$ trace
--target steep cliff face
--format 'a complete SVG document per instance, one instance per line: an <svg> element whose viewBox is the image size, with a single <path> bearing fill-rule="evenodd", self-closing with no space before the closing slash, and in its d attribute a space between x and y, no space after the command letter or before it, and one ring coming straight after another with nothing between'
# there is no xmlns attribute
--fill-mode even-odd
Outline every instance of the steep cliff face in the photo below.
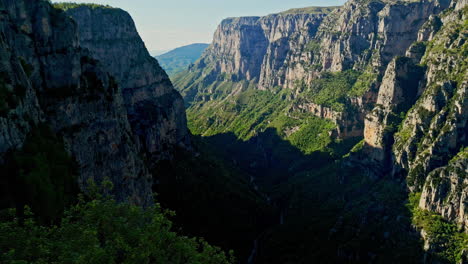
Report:
<svg viewBox="0 0 468 264"><path fill-rule="evenodd" d="M432 16L421 28L418 34L418 41L412 44L406 52L406 57L400 57L389 64L378 95L377 105L371 113L367 115L365 126L365 144L363 152L367 154L366 161L373 160L366 166L377 168L378 174L405 179L410 192L422 195L418 201L419 210L436 213L466 232L467 220L468 187L466 177L468 173L466 147L468 136L468 97L467 93L468 77L467 44L468 30L466 22L468 18L468 6L462 1L453 1L450 9L440 14ZM449 247L443 240L437 239L437 231L434 231L434 221L427 217L424 224L416 224L422 231L423 237L426 241L426 250L438 254ZM466 244L461 246L462 254L466 248Z"/></svg>
<svg viewBox="0 0 468 264"><path fill-rule="evenodd" d="M468 176L468 150L466 149L460 152L447 166L435 169L428 175L424 185L419 205L423 209L436 212L445 218L455 223L461 228L466 230L468 227L468 210L467 206L468 196Z"/></svg>
<svg viewBox="0 0 468 264"><path fill-rule="evenodd" d="M171 157L174 147L186 148L190 146L184 106L182 98L174 89L167 75L155 59L150 56L136 29L134 22L128 13L120 9L105 7L90 7L84 5L66 9L66 13L78 23L79 39L81 47L88 49L93 57L100 61L111 75L115 77L117 84L121 87L123 96L134 138L142 152L149 154L149 159L154 163L162 159L167 159Z"/></svg>
<svg viewBox="0 0 468 264"><path fill-rule="evenodd" d="M466 25L462 24L466 19L466 6L445 14L439 17L443 24L442 28L428 44L427 50L422 62L428 66L425 81L424 91L418 101L409 112L396 138L394 149L397 165L410 174L409 185L416 190L420 189L424 183L423 175L427 175L431 170L446 164L450 157L454 156L467 141L467 77L466 56L460 56L466 48Z"/></svg>
<svg viewBox="0 0 468 264"><path fill-rule="evenodd" d="M393 150L396 162L395 172L399 174L407 172L410 191L423 192L419 204L420 208L432 211L455 223L466 231L467 227L467 217L468 189L466 179L468 174L467 165L466 145L468 140L468 97L467 93L468 83L468 63L466 54L468 31L466 22L468 18L468 7L466 2L460 1L455 4L453 9L439 16L437 20L441 22L440 29L428 35L427 50L422 60L428 67L426 74L425 86L421 97L409 112L399 132L395 138L395 144Z"/></svg>
<svg viewBox="0 0 468 264"><path fill-rule="evenodd" d="M337 71L355 67L361 67L367 65L370 55L374 57L373 66L384 66L391 61L393 57L403 55L409 46L416 40L418 30L432 14L436 14L449 7L450 1L348 1L342 9L331 14L320 27L317 37L321 42L323 47L317 60L326 69Z"/></svg>
<svg viewBox="0 0 468 264"><path fill-rule="evenodd" d="M20 0L1 0L0 5L1 24L0 55L1 60L0 101L0 155L2 163L8 152L21 148L27 135L37 126L44 123L63 139L66 150L77 161L80 187L85 190L90 179L100 183L104 178L110 179L114 184L113 192L118 200L143 205L152 203L152 180L141 154L143 148L158 156L166 156L167 146L171 144L178 144L186 135L185 118L181 99L171 87L166 75L158 68L154 60L147 59L138 39L131 20L123 20L121 35L126 31L134 42L128 47L136 47L128 54L135 54L135 64L128 66L119 57L123 55L108 45L105 50L117 53L106 53L100 58L103 63L95 59L92 54L81 46L76 22L61 10L55 9L46 1ZM143 72L141 77L127 67L134 67ZM143 115L141 108L149 107ZM109 64L114 64L115 68L108 69ZM123 74L127 74L128 78L122 78ZM108 61L112 57L116 59Z"/></svg>
<svg viewBox="0 0 468 264"><path fill-rule="evenodd" d="M183 95L187 104L195 104L213 100L222 100L252 88L275 92L277 87L294 90L289 100L293 101L299 98L307 105L320 105L326 109L344 114L333 116L332 121L338 126L334 133L341 139L364 135L363 126L364 118L374 107L377 102L380 85L388 65L394 58L405 55L412 43L430 33L432 27L437 27L436 15L449 7L451 0L407 1L369 1L353 0L338 8L315 8L304 13L298 12L284 13L262 17L231 18L222 22L215 34L213 43L198 62L187 71L175 78L175 85ZM304 96L306 91L314 90L314 82L326 78L329 72L347 72L358 75L349 88L338 92L326 91L313 91L313 96ZM323 117L322 111L314 111L310 114ZM426 23L430 19L432 23Z"/></svg>
<svg viewBox="0 0 468 264"><path fill-rule="evenodd" d="M378 162L383 162L384 167L391 167L390 162L391 162L390 153L393 142L391 139L396 131L399 123L405 114L416 100L418 93L418 87L424 73L424 68L416 65L410 58L400 57L393 60L388 66L382 81L377 99L377 105L372 112L367 115L365 121L364 137L369 149L367 150L371 158Z"/></svg>
<svg viewBox="0 0 468 264"><path fill-rule="evenodd" d="M294 88L297 80L305 80L307 84L317 78L318 73L325 71L341 71L353 68L364 71L369 64L381 71L396 56L404 55L409 46L417 39L419 29L431 15L437 14L449 7L450 0L434 1L365 1L357 0L348 2L341 8L317 8L313 14L278 14L265 17L235 18L223 21L215 34L213 43L200 64L202 68L219 59L219 64L213 67L220 73L234 74L238 80L246 79L250 81L255 79L260 89L268 89L278 86Z"/></svg>
<svg viewBox="0 0 468 264"><path fill-rule="evenodd" d="M318 26L330 10L323 8L317 8L318 14L310 14L306 15L302 14L281 14L264 17L261 22L267 36L270 44L266 52L261 68L261 72L259 80L259 89L269 89L276 86L285 86L287 66L287 59L290 54L295 54L302 51L304 43L308 43L316 34Z"/></svg>
<svg viewBox="0 0 468 264"><path fill-rule="evenodd" d="M252 81L259 89L269 89L283 84L286 59L290 52L299 52L301 43L305 43L314 36L321 21L334 8L314 8L313 12L299 12L275 14L263 17L252 17L230 18L223 20L214 35L213 42L198 62L193 65L189 71L176 78L175 85L181 92L187 103L204 99L200 95L198 98L195 94L202 94L208 90L204 89L211 85L215 89L227 82ZM234 91L223 91L228 95Z"/></svg>
<svg viewBox="0 0 468 264"><path fill-rule="evenodd" d="M234 18L223 20L215 33L213 44L208 48L207 53L212 56L211 60L203 58L205 64L210 64L214 62L213 68L220 72L233 75L232 78L240 80L242 79L251 80L255 79L260 74L260 66L264 55L268 46L268 41L259 23L260 17L243 17L239 18ZM219 57L220 61L216 61Z"/></svg>
<svg viewBox="0 0 468 264"><path fill-rule="evenodd" d="M338 72L353 69L362 73L351 90L343 100L352 107L353 113L358 109L360 117L355 121L362 124L369 110L373 108L376 102L380 85L388 64L397 56L403 56L412 43L417 39L419 30L430 17L448 8L450 1L348 1L345 5L329 14L320 25L317 34L300 48L300 52L289 55L285 66L288 70L283 83L285 87L292 88L297 87L297 80L303 80L307 84L312 84L325 71ZM335 123L357 135L363 135L363 130L344 121L335 119ZM347 116L354 116L349 112Z"/></svg>
<svg viewBox="0 0 468 264"><path fill-rule="evenodd" d="M9 103L2 117L1 136L2 154L22 146L25 138L32 128L41 122L45 122L58 134L63 137L67 149L79 164L79 183L84 189L90 179L100 182L104 178L110 178L115 186L114 191L119 200L126 200L143 205L151 203L151 178L138 154L138 150L132 142L132 136L120 89L106 71L80 47L75 23L62 12L53 8L47 1L10 1L6 0L2 3L2 82L8 89L16 87L11 93L24 93L24 97L18 96L17 104Z"/></svg>

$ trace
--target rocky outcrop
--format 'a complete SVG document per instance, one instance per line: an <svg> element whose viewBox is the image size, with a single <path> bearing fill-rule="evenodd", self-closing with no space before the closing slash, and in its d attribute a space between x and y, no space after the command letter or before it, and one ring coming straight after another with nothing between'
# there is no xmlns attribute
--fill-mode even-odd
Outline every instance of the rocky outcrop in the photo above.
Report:
<svg viewBox="0 0 468 264"><path fill-rule="evenodd" d="M329 14L321 24L316 35L309 43L309 47L317 47L312 49L303 48L300 53L290 55L288 59L288 67L294 69L286 76L285 87L294 87L294 80L303 79L309 83L314 80L316 73L324 70L335 71L341 71L352 68L364 71L369 65L382 74L385 70L386 66L395 56L403 56L408 48L417 38L419 29L431 15L439 13L449 7L450 1L446 0L440 1L370 1L357 0L349 1L342 7Z"/></svg>
<svg viewBox="0 0 468 264"><path fill-rule="evenodd" d="M390 153L393 142L391 139L396 131L397 127L404 115L414 103L417 99L419 82L422 78L424 73L422 67L415 65L411 59L404 57L398 57L391 62L388 66L380 87L377 100L377 106L366 116L365 123L364 136L369 157L379 163L386 163L387 168L391 168L391 162Z"/></svg>
<svg viewBox="0 0 468 264"><path fill-rule="evenodd" d="M396 56L403 56L411 44L417 40L419 28L433 15L437 14L449 7L450 0L433 1L429 0L417 2L413 1L373 1L353 0L346 3L343 7L337 8L328 14L329 10L321 14L279 14L260 18L256 17L228 19L222 22L215 35L213 43L200 62L192 68L192 72L209 66L221 73L234 74L233 80L257 80L259 89L270 89L276 86L294 88L297 81L302 80L309 84L323 71L340 71L353 68L363 71L369 64L383 72L387 64ZM187 87L178 87L183 91ZM218 64L210 63L219 60Z"/></svg>
<svg viewBox="0 0 468 264"><path fill-rule="evenodd" d="M336 138L344 139L353 138L361 137L363 128L361 121L364 118L358 113L354 115L350 115L346 112L339 112L327 107L313 103L309 102L297 102L291 107L290 111L293 112L297 111L298 112L311 114L315 116L320 118L329 120L333 122L336 126L336 128L333 132L332 136Z"/></svg>
<svg viewBox="0 0 468 264"><path fill-rule="evenodd" d="M405 181L410 192L421 194L419 208L428 212L421 211L418 213L431 215L426 219L428 226L417 226L425 243L426 256L429 263L431 257L447 250L446 242L437 239L441 231L434 231L434 225L436 214L441 215L444 220L456 224L461 232L468 232L467 224L468 216L468 167L466 147L468 136L468 111L467 102L468 62L466 56L468 30L466 23L468 17L466 1L452 1L449 8L442 13L436 12L422 25L417 33L417 41L412 43L405 53L406 57L399 57L391 61L388 65L379 90L376 106L366 117L365 126L365 144L353 162L378 177L392 177ZM466 256L466 246L462 246L457 253ZM462 257L459 263L464 263L467 257Z"/></svg>
<svg viewBox="0 0 468 264"><path fill-rule="evenodd" d="M261 23L267 37L269 44L262 63L261 68L260 75L258 79L259 85L259 89L269 89L278 86L285 86L286 74L290 74L292 69L288 69L288 56L301 52L306 47L304 47L315 35L321 22L331 9L318 9L319 14L278 14L265 17L261 19Z"/></svg>
<svg viewBox="0 0 468 264"><path fill-rule="evenodd" d="M194 93L205 93L204 88L213 85L217 87L226 82L252 81L259 89L270 89L276 86L284 84L284 75L287 70L287 54L300 52L302 46L316 34L318 27L323 19L333 8L315 8L313 13L287 13L275 14L263 17L251 17L229 18L222 21L214 35L213 42L198 62L190 68L186 75L191 77L189 81L182 77L174 83L188 103L203 98L193 96Z"/></svg>
<svg viewBox="0 0 468 264"><path fill-rule="evenodd" d="M445 218L457 224L461 228L468 229L468 159L468 150L460 152L459 156L458 156L445 167L439 168L431 172L428 176L424 185L419 206L423 209L435 212L441 215Z"/></svg>
<svg viewBox="0 0 468 264"><path fill-rule="evenodd" d="M153 75L158 70L156 62L143 58L138 70L147 69L149 73L143 73L143 77L135 78L136 73L126 72L131 78L117 81L113 76L126 67L123 63L113 61L118 69L113 69L110 74L105 57L101 58L102 63L95 59L92 54L81 46L76 23L64 12L53 7L48 1L26 0L0 0L0 7L0 151L1 163L7 152L21 148L28 133L40 123L44 123L63 139L67 151L77 161L79 174L79 184L85 191L90 179L98 183L107 177L114 185L113 192L118 200L141 205L148 205L152 203L152 178L141 154L143 144L135 139L145 139L149 141L145 146L150 150L159 150L160 146L156 146L168 136L167 142L175 142L185 130L183 111L178 113L175 109L182 108L180 98L172 91L163 72ZM164 100L158 98L157 111L148 110L145 116L140 116L140 127L135 126L136 113L127 114L131 97L137 102L136 106L141 107L138 103L147 100L147 105L157 104L149 96L161 95ZM130 83L141 89L125 90L121 82ZM156 129L160 138L151 138L145 136L153 133ZM134 24L129 24L123 31L132 29ZM153 93L149 93L146 85L153 87ZM134 92L134 97L124 94ZM117 58L122 53L115 53ZM183 116L174 117L177 113Z"/></svg>
<svg viewBox="0 0 468 264"><path fill-rule="evenodd" d="M260 17L229 18L222 22L215 34L213 42L199 61L184 74L175 79L175 85L184 97L188 105L205 102L206 100L223 99L248 89L254 88L263 90L276 91L279 87L283 89L293 89L298 96L327 72L337 72L355 70L361 74L355 86L345 97L339 99L348 106L340 112L353 111L342 114L347 117L354 117L352 123L342 118L332 119L338 128L336 133L341 138L347 138L351 136L363 136L364 118L376 105L381 81L390 62L397 57L405 55L413 59L413 64L418 64L424 52L421 45L411 45L416 41L428 41L439 27L437 15L448 8L452 1L448 0L402 1L384 1L352 0L338 8L318 8L302 12L289 12ZM312 97L308 103L317 104ZM296 97L288 98L294 102ZM249 83L240 85L243 81Z"/></svg>
<svg viewBox="0 0 468 264"><path fill-rule="evenodd" d="M466 19L467 14L465 9L444 14L440 19L445 24L429 44L422 62L428 66L422 95L409 112L401 129L395 139L394 152L397 165L397 172L406 171L409 175L409 182L411 189L419 190L424 184L425 175L437 168L446 165L449 159L457 153L461 146L466 145L468 139L467 130L468 113L467 76L466 58L459 56L461 50L466 49L466 27L462 24Z"/></svg>
<svg viewBox="0 0 468 264"><path fill-rule="evenodd" d="M268 45L268 41L259 22L260 17L243 17L239 18L231 18L223 20L215 33L213 43L208 49L206 53L210 56L202 58L202 63L209 64L213 64L214 69L222 73L230 74L234 80L252 80L259 77L260 71L260 67Z"/></svg>
<svg viewBox="0 0 468 264"><path fill-rule="evenodd" d="M386 169L378 171L382 174L405 178L410 192L421 192L420 208L434 212L466 229L467 224L467 173L466 146L468 139L468 97L467 93L468 81L468 72L466 56L460 56L467 47L466 39L468 34L466 23L468 13L466 7L460 7L460 1L452 3L452 9L436 16L432 16L421 28L418 34L418 41L411 45L405 54L409 57L401 57L392 61L388 66L380 88L376 108L366 117L365 130L365 146L363 150L372 162L372 166L380 166Z"/></svg>
<svg viewBox="0 0 468 264"><path fill-rule="evenodd" d="M70 8L65 11L78 23L80 45L90 51L92 57L98 59L115 78L117 83L122 89L123 96L134 138L142 152L149 155L148 159L154 163L161 159L167 159L171 157L174 147L186 148L190 146L183 101L180 95L174 89L167 75L155 59L151 57L137 31L134 23L130 15L121 9L106 7L90 7L83 4L74 8Z"/></svg>
<svg viewBox="0 0 468 264"><path fill-rule="evenodd" d="M118 199L144 205L151 203L151 178L138 154L138 150L132 142L131 130L127 119L120 88L116 86L109 74L80 47L75 23L62 12L53 8L49 2L28 0L20 1L2 0L1 4L3 9L1 22L2 38L2 75L4 84L25 91L24 96L19 98L17 105L10 104L1 119L1 149L2 156L9 150L20 148L26 136L33 127L42 122L46 123L58 134L63 137L67 150L78 162L80 175L79 180L80 184L84 189L90 179L99 182L106 178L112 180L115 186L114 191ZM22 93L18 89L12 93Z"/></svg>

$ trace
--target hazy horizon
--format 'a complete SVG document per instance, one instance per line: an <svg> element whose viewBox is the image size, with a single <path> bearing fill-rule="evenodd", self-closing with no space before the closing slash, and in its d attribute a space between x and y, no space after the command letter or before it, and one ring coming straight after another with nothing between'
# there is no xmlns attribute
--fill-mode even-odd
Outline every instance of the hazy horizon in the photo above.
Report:
<svg viewBox="0 0 468 264"><path fill-rule="evenodd" d="M139 0L137 5L135 1L125 0L74 0L70 1L52 0L56 2L94 3L113 6L123 9L130 13L134 20L138 30L148 49L151 53L163 53L179 47L189 45L195 43L211 43L214 31L221 20L228 17L249 16L262 16L287 10L293 8L298 8L312 6L329 6L342 5L346 0L292 0L288 1L276 0L257 0L254 4L248 0L229 1L211 0L183 0L163 1Z"/></svg>

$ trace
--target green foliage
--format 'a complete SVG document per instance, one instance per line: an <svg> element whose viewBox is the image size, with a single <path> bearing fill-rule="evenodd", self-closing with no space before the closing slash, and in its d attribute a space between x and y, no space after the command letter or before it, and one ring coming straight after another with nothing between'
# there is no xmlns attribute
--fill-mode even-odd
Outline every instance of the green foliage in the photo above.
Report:
<svg viewBox="0 0 468 264"><path fill-rule="evenodd" d="M217 86L204 86L203 101L192 106L188 111L190 127L195 134L207 136L212 140L219 136L217 146L225 150L226 160L234 160L239 167L257 177L256 181L269 195L274 204L278 206L284 219L284 224L276 226L266 231L262 238L260 251L264 252L258 263L419 263L424 255L422 241L412 227L412 214L405 205L408 196L405 184L386 177L375 179L366 176L368 167L350 168L346 162L334 161L326 150L336 143L326 136L333 128L325 120L309 119L309 113L300 113L301 102L312 102L340 111L350 110L346 104L348 96L360 97L383 77L368 67L363 73L351 70L337 73L325 73L309 87L302 81L297 81L293 94L288 91L255 91L243 88L236 89L235 94L210 100ZM402 123L411 104L401 105L389 117L386 133L389 137L399 129L398 136L407 141L418 136L411 133L425 133ZM459 246L467 242L459 237L445 236L455 230L450 224L439 221L433 228L433 236L441 236L442 243L450 249L442 259L453 261L458 258ZM398 79L410 101L417 97L417 83L425 69L416 65L409 65L409 77ZM423 166L416 166L407 179L408 185L421 187L427 174ZM459 71L454 78L450 77L450 84L459 85L466 75L466 71ZM443 48L444 41L436 49L438 53L430 60L437 61L446 57ZM447 77L447 69L463 68L463 63L440 68L440 76ZM242 141L231 145L221 134L233 132L233 137ZM465 32L454 30L449 37L452 41ZM355 146L352 151L358 151L365 145L364 140ZM309 50L318 50L317 42L310 42ZM405 58L397 58L398 66L409 61ZM216 78L204 73L208 84ZM455 56L463 55L464 49L449 54ZM421 118L431 117L433 113L421 113ZM423 46L419 44L413 48L423 50ZM229 87L239 88L230 82ZM466 42L458 41L462 46ZM431 120L422 120L429 124ZM401 148L406 142L400 143Z"/></svg>
<svg viewBox="0 0 468 264"><path fill-rule="evenodd" d="M355 153L360 151L361 150L362 150L365 145L365 141L364 139L362 140L351 149L351 152Z"/></svg>
<svg viewBox="0 0 468 264"><path fill-rule="evenodd" d="M300 149L306 154L310 154L315 151L322 150L332 142L329 132L336 127L332 122L315 117L310 117L302 121L302 124L297 132L293 133L288 139L292 145Z"/></svg>
<svg viewBox="0 0 468 264"><path fill-rule="evenodd" d="M412 44L414 45L411 46L411 50L413 53L422 54L426 51L427 44L428 43L423 41L419 41Z"/></svg>
<svg viewBox="0 0 468 264"><path fill-rule="evenodd" d="M181 236L172 231L172 224L168 217L171 213L164 211L157 205L144 209L130 204L118 204L107 197L86 202L82 199L79 203L66 211L59 226L41 226L35 221L32 213L26 207L25 214L27 219L21 220L16 218L14 210L5 211L1 214L0 231L0 262L5 263L134 263L189 263L198 264L202 263L219 264L235 263L233 258L228 256L218 248L208 245L204 240Z"/></svg>
<svg viewBox="0 0 468 264"><path fill-rule="evenodd" d="M309 42L306 47L306 51L312 52L315 53L320 51L321 50L321 46L320 42L313 40Z"/></svg>
<svg viewBox="0 0 468 264"><path fill-rule="evenodd" d="M463 252L468 250L468 234L458 230L456 225L445 220L442 216L430 211L420 209L419 204L421 193L411 193L409 198L408 207L410 209L412 216L412 222L417 228L425 230L428 236L428 240L433 244L433 252L429 252L436 258L449 263L461 263Z"/></svg>
<svg viewBox="0 0 468 264"><path fill-rule="evenodd" d="M303 96L307 97L317 104L329 107L336 111L341 112L345 110L345 99L360 75L360 73L351 69L346 71L334 73L330 72L324 72L320 79L315 80L311 85L309 89Z"/></svg>
<svg viewBox="0 0 468 264"><path fill-rule="evenodd" d="M400 129L402 128L403 124L404 123L402 123L405 118L406 114L405 112L400 112L399 114L393 113L395 112L391 112L388 114L387 121L387 125L384 130L384 132L391 136Z"/></svg>
<svg viewBox="0 0 468 264"><path fill-rule="evenodd" d="M354 84L352 88L348 93L350 96L357 97L361 96L371 88L372 84L373 84L377 81L379 76L378 73L374 73L372 69L367 69L364 73L360 75Z"/></svg>
<svg viewBox="0 0 468 264"><path fill-rule="evenodd" d="M291 91L287 90L282 90L277 93L269 91L262 91L251 89L240 93L230 100L223 102L223 106L219 107L219 101L212 101L202 104L193 106L187 110L190 131L195 134L200 134L204 136L211 136L222 133L233 132L239 139L247 140L269 128L274 128L280 136L302 151L306 154L322 149L332 142L330 136L330 132L336 127L331 121L325 120L306 114L290 111L292 102L287 99L290 95Z"/></svg>
<svg viewBox="0 0 468 264"><path fill-rule="evenodd" d="M20 209L25 205L29 205L42 222L48 222L56 220L60 215L65 207L73 202L78 189L76 183L77 167L75 162L64 149L63 142L45 125L40 125L34 128L28 136L21 150L13 152L10 157L0 170L7 177L2 177L3 188L1 198L1 206L15 206Z"/></svg>
<svg viewBox="0 0 468 264"><path fill-rule="evenodd" d="M70 2L66 3L53 3L53 6L58 9L60 9L66 11L70 9L72 9L82 7L89 7L93 9L98 9L102 8L109 9L115 9L114 7L107 5L103 5L91 3L83 3Z"/></svg>
<svg viewBox="0 0 468 264"><path fill-rule="evenodd" d="M403 128L403 125L395 136L399 138L400 142L405 143L411 138L411 134L412 132L411 127L409 127L407 126Z"/></svg>
<svg viewBox="0 0 468 264"><path fill-rule="evenodd" d="M268 120L270 120L284 112L286 105L284 98L287 92L283 92L276 94L269 91L250 90L241 93L231 100L225 102L222 108L217 108L219 102L213 101L200 105L196 105L188 109L188 113L189 127L194 134L199 134L203 133L204 136L209 136L225 132L232 132L242 139L247 139L254 135L256 132L266 128L268 124Z"/></svg>
<svg viewBox="0 0 468 264"><path fill-rule="evenodd" d="M427 43L427 47L425 55L423 58L422 62L427 65L438 65L442 63L446 63L445 58L452 57L456 57L460 58L454 68L447 72L441 70L437 72L439 79L451 79L458 83L463 83L466 78L466 74L468 70L468 44L465 40L468 33L468 25L463 17L468 14L467 7L457 12L452 12L450 16L459 17L444 25L439 34L434 39Z"/></svg>
<svg viewBox="0 0 468 264"><path fill-rule="evenodd" d="M464 50L468 50L468 44L465 40L468 33L468 28L464 22L462 13L467 11L460 10L456 12L452 10L450 14L454 18L445 24L433 39L426 44L427 46L425 54L422 60L423 65L428 65L431 70L431 75L434 76L433 80L424 91L416 103L409 112L408 116L414 119L416 118L420 120L417 125L417 130L414 126L414 121L410 122L404 122L395 138L395 142L394 149L400 152L403 148L408 149L408 161L415 161L416 156L421 161L429 158L429 145L432 149L435 139L446 136L445 134L453 129L452 123L457 122L457 109L456 104L462 101L460 97L460 88L463 89L462 83L465 82L468 69L468 61L467 56L463 56ZM421 188L428 172L425 166L416 161L416 165L409 171L407 179L409 185L417 188ZM444 163L449 161L451 155L433 155L430 159ZM422 105L433 99L436 107L435 112L428 110ZM419 66L414 69L414 73L418 73L423 67ZM440 95L443 94L445 98L439 102ZM415 88L412 92L416 93Z"/></svg>
<svg viewBox="0 0 468 264"><path fill-rule="evenodd" d="M458 160L468 159L468 147L462 148L464 147L462 147L457 155L451 159L453 160L449 161L452 163Z"/></svg>
<svg viewBox="0 0 468 264"><path fill-rule="evenodd" d="M407 184L410 186L414 186L418 188L421 188L424 183L425 179L425 173L424 168L422 164L417 164L416 166L409 171L407 178Z"/></svg>
<svg viewBox="0 0 468 264"><path fill-rule="evenodd" d="M227 74L218 74L214 69L214 65L209 65L200 70L188 70L177 74L171 78L175 86L184 98L186 106L194 105L196 102L219 99L223 99L235 89L240 88L244 89L249 88L253 82L243 81L233 82L234 76ZM200 67L198 64L194 67ZM202 60L200 64L204 63Z"/></svg>

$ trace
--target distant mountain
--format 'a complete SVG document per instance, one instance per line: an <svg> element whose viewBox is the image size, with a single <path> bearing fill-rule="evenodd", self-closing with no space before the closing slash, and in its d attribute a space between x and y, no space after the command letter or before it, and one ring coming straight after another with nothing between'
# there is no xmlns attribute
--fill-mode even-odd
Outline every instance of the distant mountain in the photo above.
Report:
<svg viewBox="0 0 468 264"><path fill-rule="evenodd" d="M165 50L153 50L149 51L150 55L154 57L167 53L169 51L171 51L167 49Z"/></svg>
<svg viewBox="0 0 468 264"><path fill-rule="evenodd" d="M167 72L170 77L180 72L185 70L189 65L193 63L200 58L205 49L209 46L208 44L198 43L188 45L186 46L180 47L166 53L156 57L162 67Z"/></svg>

